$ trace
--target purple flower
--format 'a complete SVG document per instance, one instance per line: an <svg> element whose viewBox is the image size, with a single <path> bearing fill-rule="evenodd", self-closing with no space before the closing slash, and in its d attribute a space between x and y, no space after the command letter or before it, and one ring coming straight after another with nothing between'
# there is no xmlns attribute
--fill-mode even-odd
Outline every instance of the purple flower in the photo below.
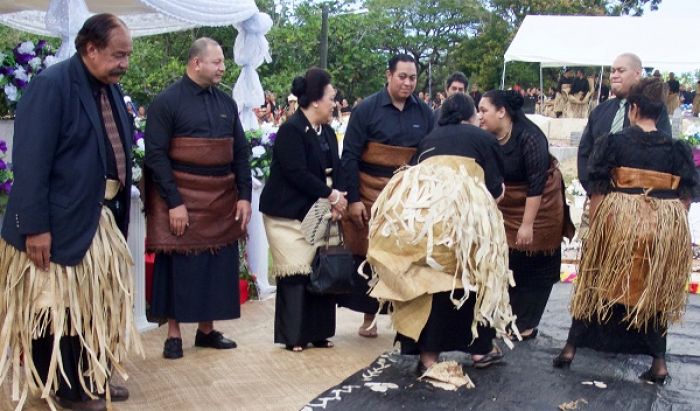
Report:
<svg viewBox="0 0 700 411"><path fill-rule="evenodd" d="M26 65L33 57L34 59L34 55L30 54L21 53L16 50L15 48L14 53L16 63L23 65Z"/></svg>
<svg viewBox="0 0 700 411"><path fill-rule="evenodd" d="M137 145L138 141L144 138L144 134L143 132L139 130L135 130L133 136L133 143Z"/></svg>
<svg viewBox="0 0 700 411"><path fill-rule="evenodd" d="M7 66L3 66L1 67L0 68L0 74L2 74L6 76L10 76L14 75L14 67Z"/></svg>
<svg viewBox="0 0 700 411"><path fill-rule="evenodd" d="M35 48L35 52L38 53L47 45L47 41L43 39L42 39L38 41Z"/></svg>
<svg viewBox="0 0 700 411"><path fill-rule="evenodd" d="M5 153L7 150L8 149L7 144L4 140L0 140L0 152Z"/></svg>
<svg viewBox="0 0 700 411"><path fill-rule="evenodd" d="M0 184L0 191L3 191L8 194L10 193L12 186L13 180L10 179L4 182L5 183Z"/></svg>
<svg viewBox="0 0 700 411"><path fill-rule="evenodd" d="M5 160L0 159L0 170L6 170L7 168L7 164L3 161Z"/></svg>
<svg viewBox="0 0 700 411"><path fill-rule="evenodd" d="M13 82L18 89L24 89L27 87L28 83L29 82L21 79L15 78L14 77Z"/></svg>
<svg viewBox="0 0 700 411"><path fill-rule="evenodd" d="M276 137L276 132L273 132L269 134L268 138L269 140L269 144L272 145L274 144Z"/></svg>

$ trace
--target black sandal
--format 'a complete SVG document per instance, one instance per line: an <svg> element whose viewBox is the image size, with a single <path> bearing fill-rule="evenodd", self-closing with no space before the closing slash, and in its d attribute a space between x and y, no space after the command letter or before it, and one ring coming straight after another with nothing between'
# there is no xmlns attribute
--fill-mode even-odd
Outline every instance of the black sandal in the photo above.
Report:
<svg viewBox="0 0 700 411"><path fill-rule="evenodd" d="M649 382L660 385L665 385L667 377L668 377L670 381L670 378L668 374L662 375L656 375L653 373L651 368L650 368L639 376L639 378L648 382Z"/></svg>
<svg viewBox="0 0 700 411"><path fill-rule="evenodd" d="M313 342L312 341L312 345L317 348L330 348L334 347L334 345L331 341L327 340L322 340Z"/></svg>
<svg viewBox="0 0 700 411"><path fill-rule="evenodd" d="M504 357L504 353L495 345L493 349L496 352L490 352L484 355L481 359L477 360L473 360L473 364L472 364L474 368L481 369L489 367L492 365L502 362Z"/></svg>
<svg viewBox="0 0 700 411"><path fill-rule="evenodd" d="M573 358L574 357L570 358L565 357L560 354L561 355L559 355L553 359L552 364L553 362L553 367L561 369L569 369L571 364L573 360Z"/></svg>

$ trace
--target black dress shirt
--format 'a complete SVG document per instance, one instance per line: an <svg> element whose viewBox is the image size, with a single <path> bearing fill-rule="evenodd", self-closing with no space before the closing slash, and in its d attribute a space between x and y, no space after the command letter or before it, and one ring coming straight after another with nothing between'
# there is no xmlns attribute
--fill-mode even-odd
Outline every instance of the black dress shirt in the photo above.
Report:
<svg viewBox="0 0 700 411"><path fill-rule="evenodd" d="M352 112L343 142L342 162L346 180L348 194L347 198L350 203L360 201L358 166L366 143L372 141L387 145L406 147L417 147L420 142L434 127L434 121L433 112L430 107L412 95L407 99L403 110L399 110L393 104L386 88L367 98Z"/></svg>
<svg viewBox="0 0 700 411"><path fill-rule="evenodd" d="M231 97L217 88L213 87L202 88L185 75L155 98L149 109L145 135L145 143L146 149L145 162L160 193L167 203L169 208L177 207L183 203L173 176L169 154L170 142L173 137L234 138L232 170L235 174L239 200L251 200L252 184L249 161L250 157L250 148L243 131L238 114L237 106Z"/></svg>
<svg viewBox="0 0 700 411"><path fill-rule="evenodd" d="M585 190L588 191L588 161L595 143L600 138L608 135L620 103L620 99L612 98L598 105L591 113L579 143L577 165L578 177ZM664 104L661 113L656 123L657 129L666 134L671 135L671 126L666 109ZM628 111L628 107L624 119L624 127L629 127Z"/></svg>
<svg viewBox="0 0 700 411"><path fill-rule="evenodd" d="M419 162L434 156L449 155L462 156L472 158L480 165L484 172L484 183L491 194L495 199L502 194L502 188L504 168L502 153L495 137L491 134L473 125L461 124L451 124L438 127L419 143L417 157Z"/></svg>

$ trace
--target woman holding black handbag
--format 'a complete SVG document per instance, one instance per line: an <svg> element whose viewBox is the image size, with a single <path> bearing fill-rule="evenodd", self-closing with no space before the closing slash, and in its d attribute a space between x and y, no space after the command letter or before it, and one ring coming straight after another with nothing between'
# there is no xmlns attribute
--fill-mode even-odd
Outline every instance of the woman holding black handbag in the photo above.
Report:
<svg viewBox="0 0 700 411"><path fill-rule="evenodd" d="M309 242L302 231L302 221L317 201L325 199L330 207L331 219L336 222L346 210L347 204L343 190L342 174L335 131L328 125L332 118L335 95L330 76L324 69L311 68L302 76L296 77L292 84L292 94L297 97L300 108L279 129L273 150L270 177L261 195L260 210L264 215L264 222L272 257L271 273L277 281L274 342L284 344L289 351L300 352L310 343L316 347L330 348L334 345L327 339L335 334L335 301L333 296L314 294L307 291L312 262L319 244Z"/></svg>

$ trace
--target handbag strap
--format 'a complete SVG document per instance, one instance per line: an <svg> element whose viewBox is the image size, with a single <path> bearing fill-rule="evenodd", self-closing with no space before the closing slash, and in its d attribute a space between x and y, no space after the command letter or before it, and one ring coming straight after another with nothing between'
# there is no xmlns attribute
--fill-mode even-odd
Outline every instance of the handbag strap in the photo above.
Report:
<svg viewBox="0 0 700 411"><path fill-rule="evenodd" d="M330 221L328 225L327 223L326 230L324 238L325 236L325 248L328 249L330 241L330 235L331 227L334 223L337 227L338 229L339 243L338 245L344 246L344 240L342 228L339 220L334 222Z"/></svg>

